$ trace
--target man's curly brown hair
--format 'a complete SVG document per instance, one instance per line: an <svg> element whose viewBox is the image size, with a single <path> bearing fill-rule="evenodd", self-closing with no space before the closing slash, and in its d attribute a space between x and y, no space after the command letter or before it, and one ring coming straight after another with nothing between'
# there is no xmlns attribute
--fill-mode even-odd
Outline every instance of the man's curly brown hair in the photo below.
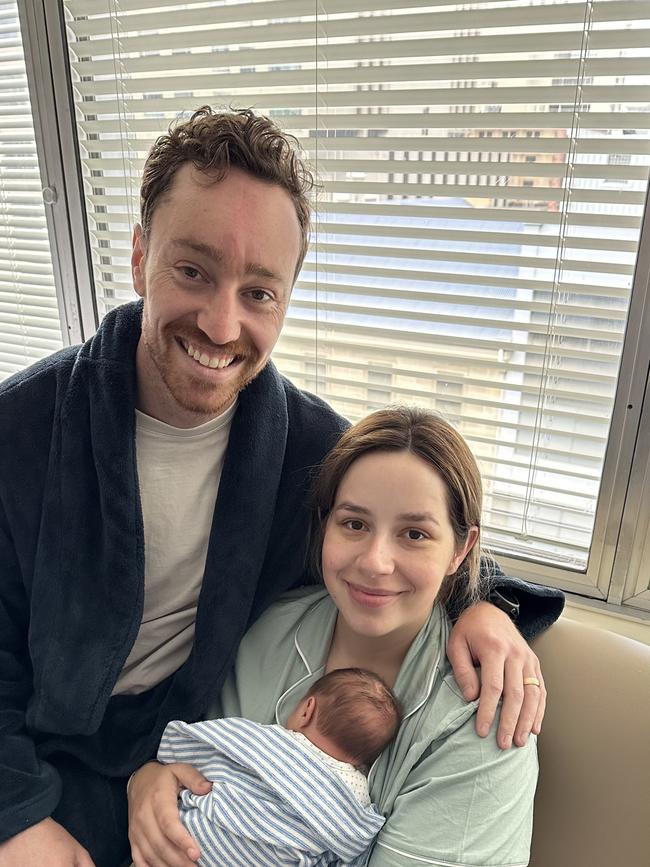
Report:
<svg viewBox="0 0 650 867"><path fill-rule="evenodd" d="M271 120L248 109L216 111L209 106L202 106L189 119L171 124L167 134L159 137L151 149L145 163L140 193L141 225L145 240L150 230L154 211L171 186L176 172L186 163L191 163L215 183L223 179L230 168L238 168L263 181L280 186L289 194L296 210L301 234L301 248L294 275L294 281L301 268L309 243L311 209L309 195L314 186L313 175L299 156L297 139L282 132Z"/></svg>

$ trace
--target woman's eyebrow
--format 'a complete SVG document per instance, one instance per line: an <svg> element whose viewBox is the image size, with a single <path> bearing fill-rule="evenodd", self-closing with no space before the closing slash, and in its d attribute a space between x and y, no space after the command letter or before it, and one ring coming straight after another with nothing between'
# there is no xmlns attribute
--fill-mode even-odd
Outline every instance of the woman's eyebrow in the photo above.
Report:
<svg viewBox="0 0 650 867"><path fill-rule="evenodd" d="M418 522L430 522L439 526L441 524L436 517L430 512L416 512L412 513L403 513L397 516L399 520Z"/></svg>
<svg viewBox="0 0 650 867"><path fill-rule="evenodd" d="M370 510L362 506L347 502L343 502L335 506L335 511L343 510L365 515L370 515Z"/></svg>

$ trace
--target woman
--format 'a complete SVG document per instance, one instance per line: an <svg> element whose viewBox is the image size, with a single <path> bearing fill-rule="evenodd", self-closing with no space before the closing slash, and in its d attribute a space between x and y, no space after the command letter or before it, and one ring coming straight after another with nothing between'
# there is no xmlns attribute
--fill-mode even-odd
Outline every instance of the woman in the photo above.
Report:
<svg viewBox="0 0 650 867"><path fill-rule="evenodd" d="M537 770L535 739L515 751L501 751L494 740L478 738L473 723L477 702L465 702L451 674L445 651L450 624L442 603L454 593L472 597L479 579L481 483L475 460L461 436L437 415L413 408L378 411L348 430L322 464L315 486L315 514L312 553L320 565L325 588L306 588L279 601L250 629L241 644L234 669L210 715L241 716L263 723L284 723L297 703L323 673L348 666L376 671L393 688L403 707L405 717L395 741L377 760L369 772L370 797L387 820L376 842L370 867L405 867L416 864L471 865L527 865ZM157 863L150 847L156 804L135 778L130 833L136 866ZM529 672L530 689L540 672Z"/></svg>

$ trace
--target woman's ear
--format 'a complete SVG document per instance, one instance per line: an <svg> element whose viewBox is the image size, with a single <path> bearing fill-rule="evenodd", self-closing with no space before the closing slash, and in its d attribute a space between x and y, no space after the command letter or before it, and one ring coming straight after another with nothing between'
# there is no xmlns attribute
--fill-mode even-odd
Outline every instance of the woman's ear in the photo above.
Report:
<svg viewBox="0 0 650 867"><path fill-rule="evenodd" d="M459 567L472 549L478 542L480 533L478 526L473 526L469 529L466 541L460 550L457 551L452 560L447 575L453 575Z"/></svg>

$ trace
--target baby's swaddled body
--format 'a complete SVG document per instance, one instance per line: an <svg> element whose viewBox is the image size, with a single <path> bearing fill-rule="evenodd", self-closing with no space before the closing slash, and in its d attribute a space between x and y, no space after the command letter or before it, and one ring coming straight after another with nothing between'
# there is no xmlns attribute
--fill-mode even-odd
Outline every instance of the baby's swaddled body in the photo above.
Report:
<svg viewBox="0 0 650 867"><path fill-rule="evenodd" d="M251 867L255 865L280 865L288 867L325 867L329 865L362 867L367 863L373 841L385 820L370 803L364 776L351 766L333 759L299 734L276 725L261 725L238 717L190 724L174 721L167 726L158 753L159 760L165 762L183 761L193 764L213 783L212 792L198 796L185 789L181 794L179 806L182 821L201 848L201 867Z"/></svg>
<svg viewBox="0 0 650 867"><path fill-rule="evenodd" d="M157 756L161 762L185 762L195 765L213 784L212 791L201 796L184 789L178 801L181 819L200 847L202 867L366 867L375 838L385 821L371 803L367 779L358 767L369 767L395 736L401 722L401 709L393 693L379 676L362 668L335 669L316 680L283 725L263 725L236 717L190 724L174 720L166 727Z"/></svg>

